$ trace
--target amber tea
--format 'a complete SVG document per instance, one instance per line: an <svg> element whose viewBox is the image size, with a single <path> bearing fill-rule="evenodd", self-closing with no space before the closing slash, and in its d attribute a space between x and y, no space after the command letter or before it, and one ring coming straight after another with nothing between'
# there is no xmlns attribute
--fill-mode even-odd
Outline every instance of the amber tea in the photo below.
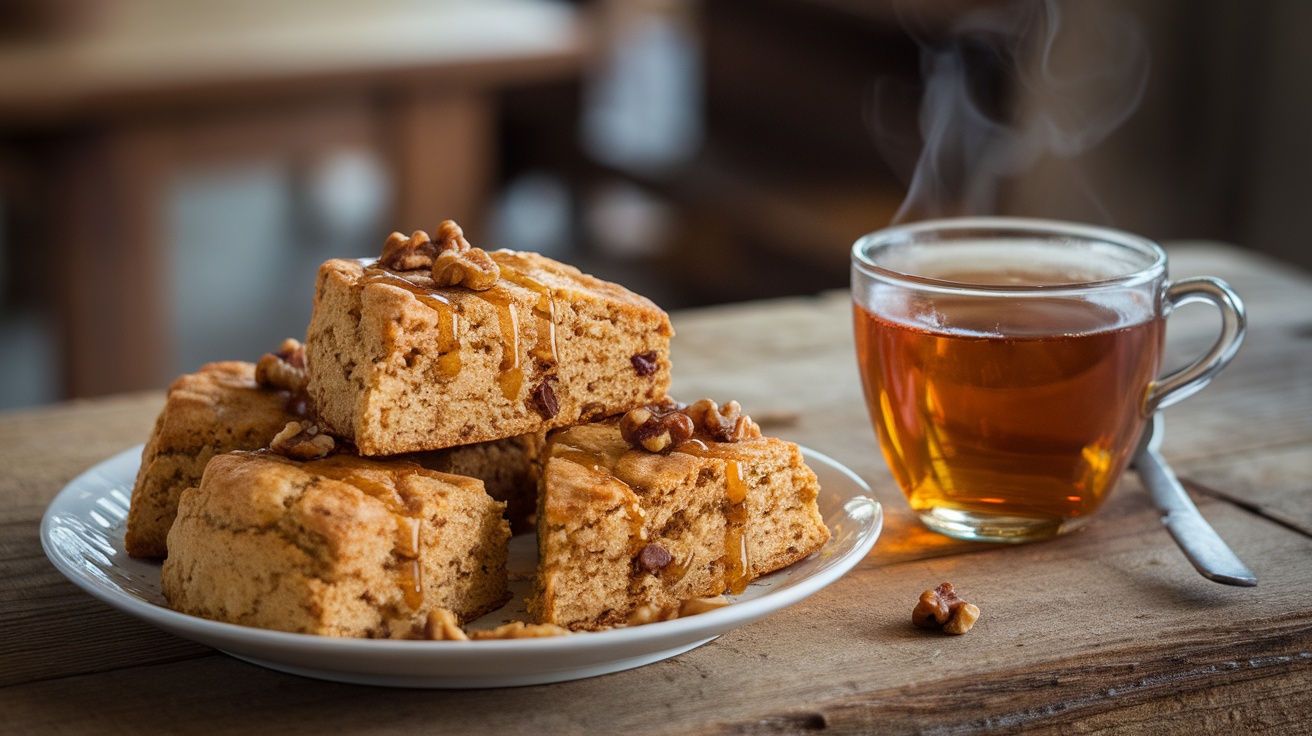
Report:
<svg viewBox="0 0 1312 736"><path fill-rule="evenodd" d="M954 304L944 316L955 328L944 332L886 320L856 307L857 352L870 410L885 458L914 510L948 518L999 514L1026 519L1030 534L1051 526L1051 532L1096 510L1125 467L1144 423L1138 409L1158 369L1163 322L1157 319L1106 329L1110 315L1097 305L1036 299L1017 304L992 306L988 301ZM996 309L1008 309L1007 321L1018 328L1000 336L975 329L997 323ZM1072 331L1075 322L1086 328Z"/></svg>
<svg viewBox="0 0 1312 736"><path fill-rule="evenodd" d="M1080 525L1101 506L1131 460L1151 411L1202 386L1196 375L1179 376L1206 364L1213 373L1226 361L1211 355L1158 382L1167 315L1171 305L1199 297L1200 285L1188 281L1173 294L1165 279L1165 255L1149 241L1099 228L1008 218L976 218L925 223L886 230L863 238L854 248L853 286L856 352L869 410L885 460L912 507L928 527L956 537L1018 542L1062 533Z"/></svg>

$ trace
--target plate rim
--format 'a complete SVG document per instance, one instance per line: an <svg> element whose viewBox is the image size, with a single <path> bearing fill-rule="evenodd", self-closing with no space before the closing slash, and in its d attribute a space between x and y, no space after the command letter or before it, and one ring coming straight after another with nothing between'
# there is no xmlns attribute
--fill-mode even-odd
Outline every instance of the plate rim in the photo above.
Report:
<svg viewBox="0 0 1312 736"><path fill-rule="evenodd" d="M844 477L853 490L835 498L852 519L851 503L865 507L869 520L850 547L826 566L785 587L699 615L635 627L625 627L563 636L508 640L446 641L359 639L270 630L211 620L175 611L118 586L95 579L54 547L53 533L66 506L94 495L91 484L121 480L123 473L135 478L144 444L137 444L92 466L67 483L48 504L39 527L44 554L65 578L103 603L174 635L211 647L248 662L301 675L347 682L412 687L483 687L564 681L640 666L690 650L740 626L744 626L797 603L833 583L868 555L881 533L884 520L883 508L864 479L826 454L799 445L804 461L814 470L816 465ZM642 659L669 649L669 654L612 670L605 669L606 661L567 666L555 675L586 668L592 672L575 676L493 675L478 676L437 672L431 675L391 675L348 668L308 668L246 653L250 648L266 647L271 652L342 658L349 661L362 654L377 657L395 656L408 662L419 662L443 653L451 659L514 660L563 654L594 655L600 652L620 652L618 659ZM234 651L216 642L235 642ZM126 520L114 524L120 536Z"/></svg>

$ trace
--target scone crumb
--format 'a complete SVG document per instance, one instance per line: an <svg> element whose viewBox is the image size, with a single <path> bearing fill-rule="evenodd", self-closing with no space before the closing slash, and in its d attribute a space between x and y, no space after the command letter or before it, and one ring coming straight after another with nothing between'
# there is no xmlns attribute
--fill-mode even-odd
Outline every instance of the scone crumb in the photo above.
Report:
<svg viewBox="0 0 1312 736"><path fill-rule="evenodd" d="M445 641L495 640L538 638L568 635L572 633L568 629L552 624L528 624L522 621L513 621L489 630L475 630L467 633L460 626L454 613L446 609L436 609L428 614L423 637L428 640Z"/></svg>
<svg viewBox="0 0 1312 736"><path fill-rule="evenodd" d="M728 606L730 602L722 594L711 597L704 597L694 598L682 601L679 605L662 608L650 605L642 605L635 608L628 618L627 626L637 626L696 615Z"/></svg>
<svg viewBox="0 0 1312 736"><path fill-rule="evenodd" d="M469 638L461 628L454 613L446 609L437 609L429 612L424 629L425 638L431 640L441 640L464 641Z"/></svg>
<svg viewBox="0 0 1312 736"><path fill-rule="evenodd" d="M514 621L490 630L478 630L470 632L469 638L476 640L515 639L538 638L568 635L572 633L568 629L552 624L527 624L521 621Z"/></svg>
<svg viewBox="0 0 1312 736"><path fill-rule="evenodd" d="M704 597L694 598L684 601L681 605L679 611L679 617L685 617L696 615L728 606L730 602L723 594L711 597Z"/></svg>
<svg viewBox="0 0 1312 736"><path fill-rule="evenodd" d="M951 583L945 582L933 589L924 591L912 612L912 621L914 625L921 628L940 629L945 633L956 635L967 633L978 619L980 614L978 607L963 600L957 595Z"/></svg>

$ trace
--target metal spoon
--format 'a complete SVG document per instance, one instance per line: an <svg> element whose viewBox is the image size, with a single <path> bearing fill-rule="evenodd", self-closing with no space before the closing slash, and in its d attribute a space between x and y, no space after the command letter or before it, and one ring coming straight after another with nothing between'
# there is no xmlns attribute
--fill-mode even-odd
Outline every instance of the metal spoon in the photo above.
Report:
<svg viewBox="0 0 1312 736"><path fill-rule="evenodd" d="M1203 576L1218 583L1239 586L1256 586L1257 579L1204 519L1160 453L1165 421L1160 413L1155 413L1147 427L1132 465L1151 494L1154 504L1162 514L1161 520L1186 557Z"/></svg>

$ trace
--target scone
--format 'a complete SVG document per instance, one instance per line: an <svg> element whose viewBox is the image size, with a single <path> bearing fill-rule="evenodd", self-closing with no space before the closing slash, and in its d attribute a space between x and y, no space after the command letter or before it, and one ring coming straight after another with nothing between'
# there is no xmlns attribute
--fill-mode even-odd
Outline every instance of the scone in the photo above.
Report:
<svg viewBox="0 0 1312 736"><path fill-rule="evenodd" d="M340 637L423 638L429 613L446 609L463 624L500 606L508 599L506 560L509 527L502 517L503 505L487 496L479 480L426 470L413 463L334 456L302 462L270 452L236 452L215 457L208 464L199 487L183 491L168 542L170 553L161 571L163 590L171 608L189 614L246 626Z"/></svg>
<svg viewBox="0 0 1312 736"><path fill-rule="evenodd" d="M304 394L304 364L301 344L287 339L278 353L267 354L258 365L237 361L213 363L177 379L168 391L166 402L146 445L132 495L125 539L126 550L132 557L160 558L167 556L167 535L176 514L178 499L184 489L198 485L208 459L228 451L264 449L289 422L304 422L313 413ZM479 478L490 496L507 504L507 517L516 530L526 530L535 508L537 477L536 459L542 443L542 434L533 434L417 455L407 458L429 469Z"/></svg>
<svg viewBox="0 0 1312 736"><path fill-rule="evenodd" d="M163 557L167 555L167 534L175 516L179 496L183 490L198 483L207 462L215 455L235 450L253 450L267 447L271 439L289 423L303 416L306 405L291 392L256 382L256 364L231 361L206 364L197 373L181 376L169 388L165 405L144 450L131 499L125 539L126 550L132 557Z"/></svg>
<svg viewBox="0 0 1312 736"><path fill-rule="evenodd" d="M375 456L444 448L538 432L621 412L662 398L670 385L668 346L673 333L667 314L644 297L534 253L472 249L453 222L445 221L433 239L421 231L408 238L394 232L379 261L329 260L319 269L312 320L307 333L308 392L327 431L352 442L362 455Z"/></svg>
<svg viewBox="0 0 1312 736"><path fill-rule="evenodd" d="M732 403L722 408L706 399L689 407L667 404L639 408L624 416L555 431L549 435L542 472L538 521L539 564L528 609L535 621L578 630L594 630L637 622L634 617L670 617L687 602L724 593L741 593L752 579L800 560L823 546L831 536L815 504L819 486L794 443L760 436L759 428Z"/></svg>

